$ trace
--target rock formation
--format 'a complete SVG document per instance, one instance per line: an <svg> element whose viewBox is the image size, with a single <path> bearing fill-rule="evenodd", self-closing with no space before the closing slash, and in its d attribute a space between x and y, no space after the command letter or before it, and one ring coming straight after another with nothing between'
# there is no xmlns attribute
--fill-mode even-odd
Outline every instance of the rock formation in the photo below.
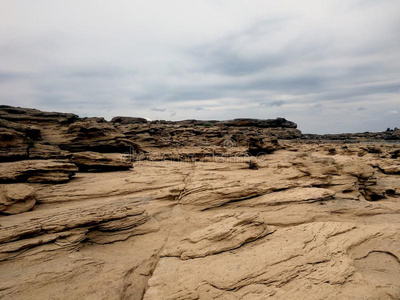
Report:
<svg viewBox="0 0 400 300"><path fill-rule="evenodd" d="M9 182L36 182L40 183L53 182L68 182L78 169L75 165L67 161L57 160L25 160L23 161L0 163L0 182L8 183Z"/></svg>
<svg viewBox="0 0 400 300"><path fill-rule="evenodd" d="M36 192L34 187L23 184L10 184L6 185L0 185L0 212L6 214L16 214L28 211L28 210L32 209L36 202Z"/></svg>
<svg viewBox="0 0 400 300"><path fill-rule="evenodd" d="M116 154L108 154L92 152L78 152L72 154L71 161L73 163L82 171L89 170L109 171L116 170L126 170L132 168L132 163L129 156L127 156Z"/></svg>
<svg viewBox="0 0 400 300"><path fill-rule="evenodd" d="M0 106L0 299L135 299L139 300L227 299L231 300L294 299L400 299L400 145L395 143L363 143L354 137L351 143L303 137L294 123L283 119L267 120L239 119L228 121L148 121L142 118L118 117L109 122L101 118L81 118L72 114L42 112L38 110Z"/></svg>

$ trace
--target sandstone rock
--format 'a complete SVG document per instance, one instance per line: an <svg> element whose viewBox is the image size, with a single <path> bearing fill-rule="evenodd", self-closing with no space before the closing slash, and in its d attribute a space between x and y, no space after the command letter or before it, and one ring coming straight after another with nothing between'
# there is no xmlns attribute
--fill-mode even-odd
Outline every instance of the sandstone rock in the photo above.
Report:
<svg viewBox="0 0 400 300"><path fill-rule="evenodd" d="M163 256L176 256L185 259L203 257L219 253L237 248L244 244L255 240L264 237L265 235L273 233L276 229L272 226L268 226L260 216L256 214L238 214L227 218L226 218L210 226L193 233L188 237L180 241L177 245L173 245L164 251Z"/></svg>
<svg viewBox="0 0 400 300"><path fill-rule="evenodd" d="M113 197L120 200L124 198L131 199L133 194L138 206L149 202L158 201L166 201L166 205L169 205L178 199L182 192L184 185L184 181L193 166L187 163L153 162L149 165L146 161L136 163L134 168L130 170L122 172L110 172L76 173L75 180L71 180L68 184L47 185L39 185L35 186L37 190L37 200L38 204L55 205L61 203L80 201L84 201L92 199L106 199Z"/></svg>
<svg viewBox="0 0 400 300"><path fill-rule="evenodd" d="M144 118L131 117L127 117L117 116L118 117L113 117L111 120L112 123L129 124L140 124L147 123L147 120Z"/></svg>
<svg viewBox="0 0 400 300"><path fill-rule="evenodd" d="M3 120L7 129L16 130L20 134L20 138L15 137L16 145L11 151L4 151L5 158L2 160L14 160L28 158L64 158L66 153L57 151L58 148L72 152L78 152L91 151L105 153L117 152L121 153L138 152L143 153L156 152L161 148L168 148L171 152L178 147L218 146L225 141L224 136L231 136L235 147L248 147L251 137L256 137L265 152L275 150L275 141L271 141L271 136L288 139L301 137L301 132L296 129L296 124L281 118L271 120L241 119L230 121L209 121L189 120L173 122L165 121L148 121L142 118L122 117L114 117L110 123L101 118L80 118L74 114L51 113L30 109L0 106L0 121ZM225 155L219 146L214 151L219 155Z"/></svg>
<svg viewBox="0 0 400 300"><path fill-rule="evenodd" d="M132 163L129 157L124 157L123 155L113 154L104 154L93 152L79 152L77 153L73 153L71 158L71 162L75 164L79 169L84 171L91 170L111 171L120 170L126 170L132 168Z"/></svg>
<svg viewBox="0 0 400 300"><path fill-rule="evenodd" d="M335 195L335 191L329 189L306 187L302 188L295 188L282 191L273 192L253 199L245 200L237 204L240 206L248 206L248 207L261 205L266 206L281 205L297 203L304 203L317 202L324 201L332 199Z"/></svg>
<svg viewBox="0 0 400 300"><path fill-rule="evenodd" d="M349 298L387 298L394 297L398 292L398 285L393 277L398 278L399 274L397 258L399 254L397 248L399 243L392 244L384 242L388 238L394 241L399 234L399 228L393 229L382 226L366 226L359 228L352 223L316 222L315 223L279 229L273 234L264 238L264 242L246 244L237 251L221 253L218 257L218 264L214 264L216 257L211 256L183 261L167 257L163 258L150 280L144 299L148 300L173 295L179 291L196 292L199 298L262 299L268 297L280 299L290 299L294 294L301 295L308 299L333 299L338 297ZM381 280L375 275L367 276L379 260L372 261L368 256L378 253L391 262L386 265L382 262L379 274L385 278ZM383 291L372 286L384 284Z"/></svg>
<svg viewBox="0 0 400 300"><path fill-rule="evenodd" d="M344 173L351 175L357 177L357 178L366 179L370 178L374 176L374 171L372 167L366 164L364 164L360 162L346 162L342 167Z"/></svg>
<svg viewBox="0 0 400 300"><path fill-rule="evenodd" d="M279 127L284 128L295 128L298 126L294 123L286 120L287 119L281 118L265 120L257 119L251 119L241 118L239 119L235 119L231 121L225 121L217 123L217 125L233 126L242 127L251 127L251 126L263 128L275 128Z"/></svg>
<svg viewBox="0 0 400 300"><path fill-rule="evenodd" d="M34 140L39 140L41 137L41 131L38 126L32 125L24 125L19 123L6 120L2 119L0 119L0 128L4 128L13 130L22 134L27 138ZM1 107L0 110L1 112Z"/></svg>
<svg viewBox="0 0 400 300"><path fill-rule="evenodd" d="M28 238L34 236L50 233L55 233L83 227L97 228L104 231L115 231L120 229L125 230L143 224L148 218L144 210L136 208L136 202L124 200L122 201L107 201L103 203L76 204L68 206L63 209L49 209L44 212L35 211L15 219L7 217L2 218L0 223L2 228L0 235L0 243L16 241L24 237ZM130 222L128 227L125 222L116 223L116 221L132 216L141 216L140 218L136 218L134 222ZM105 222L113 222L108 224Z"/></svg>
<svg viewBox="0 0 400 300"><path fill-rule="evenodd" d="M85 120L77 121L69 125L68 129L65 132L66 140L58 144L60 148L66 150L74 152L86 151L107 152L119 152L123 153L129 151L130 147L134 145L133 143L125 139L125 135L120 132L112 125L107 122L103 119L90 118Z"/></svg>
<svg viewBox="0 0 400 300"><path fill-rule="evenodd" d="M25 160L27 161L9 162L0 164L0 182L8 183L9 182L68 182L78 169L74 164L65 161L51 160Z"/></svg>
<svg viewBox="0 0 400 300"><path fill-rule="evenodd" d="M18 214L32 209L36 202L36 194L34 188L25 184L10 184L6 185L0 185L0 212L7 214Z"/></svg>
<svg viewBox="0 0 400 300"><path fill-rule="evenodd" d="M31 159L66 159L72 155L67 151L61 150L58 146L44 143L33 143L33 145L29 148L28 153L28 157Z"/></svg>
<svg viewBox="0 0 400 300"><path fill-rule="evenodd" d="M260 155L267 154L272 152L278 148L278 142L276 138L268 138L270 139L265 138L261 139L255 138L250 138L249 143L249 148L248 150L249 154L255 156Z"/></svg>
<svg viewBox="0 0 400 300"><path fill-rule="evenodd" d="M35 123L35 125L48 122L59 123L68 123L78 119L78 116L73 114L68 113L50 112L45 112L35 109L8 106L4 105L0 105L0 118L10 121L16 122L20 122Z"/></svg>
<svg viewBox="0 0 400 300"><path fill-rule="evenodd" d="M400 133L399 135L400 130L395 131L372 132L356 133L330 134L319 135L315 134L305 134L301 137L306 140L323 141L342 141L350 143L358 142L385 141L385 140L392 141L398 141L400 138Z"/></svg>
<svg viewBox="0 0 400 300"><path fill-rule="evenodd" d="M202 209L207 209L213 207L218 207L230 202L234 202L259 196L284 189L295 187L295 183L287 181L270 181L251 183L247 182L247 189L244 189L244 187L240 181L228 182L230 181L223 181L215 185L205 183L201 184L195 183L188 185L182 194L180 203L184 205L191 205L198 206Z"/></svg>
<svg viewBox="0 0 400 300"><path fill-rule="evenodd" d="M25 135L12 129L4 128L0 128L0 161L8 161L22 159L27 158L28 156L26 140Z"/></svg>
<svg viewBox="0 0 400 300"><path fill-rule="evenodd" d="M353 134L340 136L343 141L333 141L326 137L319 139L281 140L297 138L300 133L291 122L280 120L255 120L213 121L186 120L177 122L124 119L108 122L101 118L82 119L74 115L0 106L0 131L6 134L0 147L5 159L14 162L0 163L0 175L5 183L0 186L0 299L147 299L240 299L244 300L273 299L398 299L400 289L400 225L400 176L397 172L399 145L392 143L357 143L370 136L388 138L394 134ZM121 172L78 172L72 180L59 184L77 171L76 165L56 158L74 159L85 168L115 168L126 147L133 146L134 168ZM250 139L256 139L257 152L276 142L275 136L279 139L269 155L249 156ZM16 184L9 181L38 182L34 184Z"/></svg>
<svg viewBox="0 0 400 300"><path fill-rule="evenodd" d="M396 163L382 162L381 164L380 162L378 166L380 170L386 174L400 174L400 163Z"/></svg>

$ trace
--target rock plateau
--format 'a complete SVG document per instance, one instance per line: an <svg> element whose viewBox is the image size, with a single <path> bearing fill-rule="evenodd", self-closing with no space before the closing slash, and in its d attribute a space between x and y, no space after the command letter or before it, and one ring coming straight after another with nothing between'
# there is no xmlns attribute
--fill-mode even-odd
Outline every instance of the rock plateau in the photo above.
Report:
<svg viewBox="0 0 400 300"><path fill-rule="evenodd" d="M76 115L0 105L0 299L97 299L171 300L354 299L400 299L400 144L396 143L397 132L326 136L302 135L294 123L281 118L270 120L240 119L225 121L154 121L133 117L115 117L110 122L102 118L80 118Z"/></svg>

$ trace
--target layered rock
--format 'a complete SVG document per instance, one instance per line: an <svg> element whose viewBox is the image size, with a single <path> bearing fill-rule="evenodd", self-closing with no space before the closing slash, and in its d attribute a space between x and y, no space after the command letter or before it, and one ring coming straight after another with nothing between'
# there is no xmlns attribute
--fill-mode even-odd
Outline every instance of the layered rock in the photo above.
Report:
<svg viewBox="0 0 400 300"><path fill-rule="evenodd" d="M34 188L25 184L9 184L7 185L0 185L0 213L9 214L16 214L28 211L33 208L36 202L36 192Z"/></svg>
<svg viewBox="0 0 400 300"><path fill-rule="evenodd" d="M66 161L56 160L24 160L26 161L10 162L0 164L0 182L6 183L13 182L28 182L35 183L58 182L65 182L69 181L78 169L75 165Z"/></svg>
<svg viewBox="0 0 400 300"><path fill-rule="evenodd" d="M251 137L249 141L249 151L248 149L249 154L255 156L272 153L274 151L279 148L277 139L273 139L269 138L270 139L263 139Z"/></svg>
<svg viewBox="0 0 400 300"><path fill-rule="evenodd" d="M35 109L16 107L9 106L5 105L0 105L0 119L2 119L13 122L18 122L18 124L23 125L26 123L32 125L37 125L47 123L55 123L60 124L73 122L73 121L78 119L77 115L69 113L51 112L45 112Z"/></svg>
<svg viewBox="0 0 400 300"><path fill-rule="evenodd" d="M109 122L101 118L80 118L76 115L52 112L42 112L38 110L6 106L0 106L0 158L4 161L31 158L63 158L68 157L68 152L83 152L88 151L106 153L116 152L121 153L137 152L142 153L155 153L161 149L173 151L177 148L198 147L214 147L213 152L220 156L225 155L224 146L229 144L229 147L247 147L256 140L263 151L267 153L279 148L275 138L293 139L302 136L296 124L281 118L268 120L252 119L237 119L229 121L204 121L190 120L173 122L167 121L148 121L144 118L124 117L115 117ZM253 146L250 146L249 152L256 151Z"/></svg>
<svg viewBox="0 0 400 300"><path fill-rule="evenodd" d="M120 132L111 124L100 118L89 118L91 119L79 120L69 125L67 129L62 132L65 139L59 145L60 148L74 152L86 151L109 152L119 152L123 153L129 151L129 147L135 144L125 139L125 135Z"/></svg>
<svg viewBox="0 0 400 300"><path fill-rule="evenodd" d="M306 134L302 135L302 138L308 140L334 141L356 142L363 141L380 141L384 140L393 141L400 141L400 130L398 129L396 130L390 130L379 132L375 132L353 133L331 134L320 135L314 134Z"/></svg>
<svg viewBox="0 0 400 300"><path fill-rule="evenodd" d="M145 118L131 117L116 116L111 119L111 123L128 124L140 124L147 123L147 121Z"/></svg>
<svg viewBox="0 0 400 300"><path fill-rule="evenodd" d="M400 175L398 171L399 146L395 144L325 142L297 140L283 141L282 137L294 137L300 133L291 122L282 119L270 120L196 121L190 120L177 122L157 121L120 117L108 122L101 118L82 119L72 115L1 106L0 113L0 131L5 133L0 150L4 155L0 171L0 299L147 299L240 299L244 300L271 299L397 299L400 295L400 201Z"/></svg>
<svg viewBox="0 0 400 300"><path fill-rule="evenodd" d="M238 248L244 244L258 239L274 232L276 230L273 226L268 226L262 218L256 214L237 214L229 217L222 217L222 220L203 229L197 231L177 243L177 245L172 245L163 252L162 256L176 256L182 259L197 258L215 254Z"/></svg>
<svg viewBox="0 0 400 300"><path fill-rule="evenodd" d="M137 208L134 201L129 202L125 200L122 204L121 201L110 201L103 203L92 203L81 205L72 205L63 209L50 209L43 212L32 212L31 214L22 216L18 219L18 223L13 219L5 217L1 221L2 230L0 234L0 261L20 254L24 250L46 244L54 243L53 247L57 247L61 248L70 244L77 246L85 239L92 236L97 243L98 237L92 234L95 229L106 233L101 237L103 238L107 235L107 231L111 233L118 232L124 234L118 238L114 237L113 241L126 239L130 236L137 234L133 229L147 222L149 218L145 211ZM90 230L90 236L86 237ZM143 235L143 231L138 233Z"/></svg>
<svg viewBox="0 0 400 300"><path fill-rule="evenodd" d="M26 142L26 138L24 134L15 130L7 128L0 128L0 142L1 146L0 151L0 161L8 161L13 160L24 159L28 157L28 145Z"/></svg>
<svg viewBox="0 0 400 300"><path fill-rule="evenodd" d="M73 153L71 158L71 162L75 164L81 171L94 170L106 171L125 170L132 168L132 162L129 156L126 157L122 155L116 154L108 154L92 152L79 152L77 153Z"/></svg>
<svg viewBox="0 0 400 300"><path fill-rule="evenodd" d="M400 274L398 242L388 243L388 239L394 241L399 237L399 227L393 228L382 226L365 226L361 228L351 223L323 222L316 222L295 227L278 229L275 233L265 238L263 242L249 244L242 249L235 252L225 252L216 257L210 256L200 259L193 259L178 262L173 258L164 258L149 281L149 288L146 292L144 299L148 300L166 297L170 299L263 299L267 298L278 299L291 299L294 295L309 299L328 299L343 298L388 299L397 297L399 291L396 279ZM374 271L374 267L379 265L379 269ZM376 285L382 286L377 290Z"/></svg>
<svg viewBox="0 0 400 300"><path fill-rule="evenodd" d="M297 128L297 124L294 123L283 118L270 119L264 120L260 119L238 118L240 119L235 119L231 121L229 121L217 122L218 125L233 126L240 127L248 127L269 128Z"/></svg>

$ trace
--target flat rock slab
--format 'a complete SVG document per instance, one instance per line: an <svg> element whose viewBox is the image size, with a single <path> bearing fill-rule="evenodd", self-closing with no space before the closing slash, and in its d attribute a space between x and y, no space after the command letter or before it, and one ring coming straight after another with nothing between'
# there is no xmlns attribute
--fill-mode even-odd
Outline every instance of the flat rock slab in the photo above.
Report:
<svg viewBox="0 0 400 300"><path fill-rule="evenodd" d="M145 295L144 300L167 299L268 299L292 299L294 294L301 299L386 299L395 298L399 291L398 284L393 277L389 280L391 273L396 279L400 277L399 248L400 227L391 228L387 226L367 226L359 227L353 223L317 222L286 228L281 228L272 234L267 236L260 242L248 243L236 250L194 259L183 260L172 257L163 257L149 282L149 288ZM383 269L375 270L374 275L370 274L378 261ZM378 256L382 256L384 260L378 260ZM377 289L375 285L380 285L382 289ZM210 240L210 248L214 244ZM382 280L381 276L387 279Z"/></svg>

